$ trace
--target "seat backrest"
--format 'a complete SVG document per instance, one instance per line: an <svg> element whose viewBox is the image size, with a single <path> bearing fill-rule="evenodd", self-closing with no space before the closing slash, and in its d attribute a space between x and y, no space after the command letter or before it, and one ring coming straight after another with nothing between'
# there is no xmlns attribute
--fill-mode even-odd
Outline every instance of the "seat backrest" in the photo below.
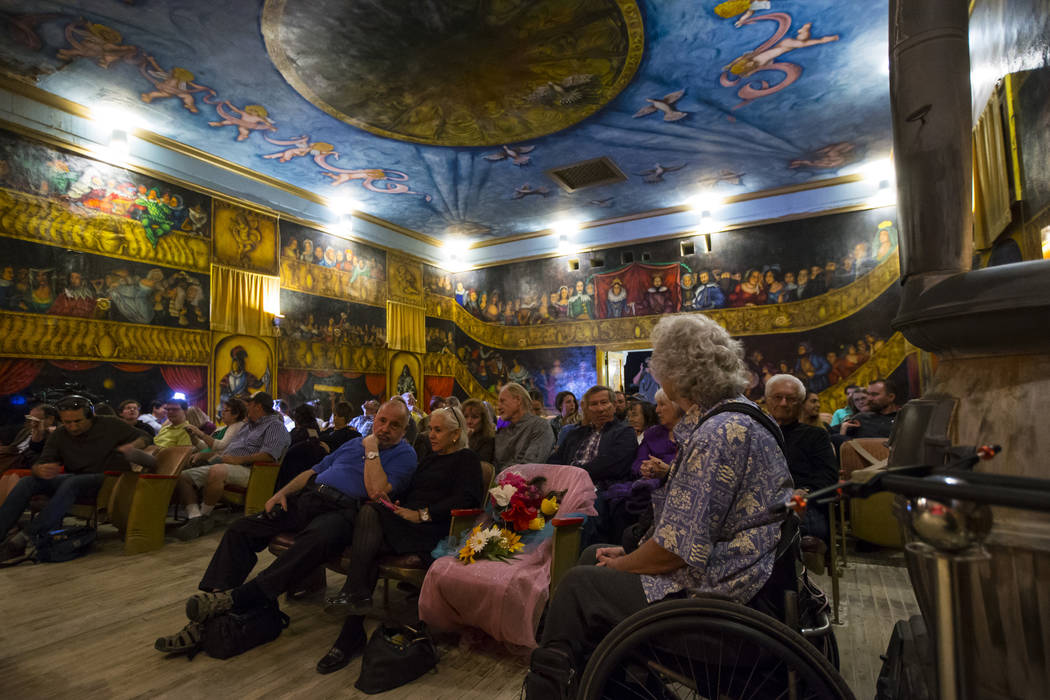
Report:
<svg viewBox="0 0 1050 700"><path fill-rule="evenodd" d="M495 474L494 466L491 462L481 461L482 479L482 490L483 496L492 486L492 484Z"/></svg>
<svg viewBox="0 0 1050 700"><path fill-rule="evenodd" d="M840 465L842 478L851 479L854 472L873 467L877 470L885 469L889 455L889 447L885 445L885 438L861 438L845 442L840 447Z"/></svg>
<svg viewBox="0 0 1050 700"><path fill-rule="evenodd" d="M177 446L165 448L159 451L156 456L156 467L154 471L155 474L167 476L175 476L179 475L187 462L190 455L195 451L193 447L189 446Z"/></svg>

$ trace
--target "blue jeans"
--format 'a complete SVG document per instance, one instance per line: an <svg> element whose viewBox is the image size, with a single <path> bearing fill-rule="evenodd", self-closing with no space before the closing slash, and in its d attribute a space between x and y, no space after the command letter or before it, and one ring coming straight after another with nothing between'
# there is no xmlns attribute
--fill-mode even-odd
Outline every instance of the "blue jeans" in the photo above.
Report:
<svg viewBox="0 0 1050 700"><path fill-rule="evenodd" d="M63 517L79 496L97 492L105 478L105 474L74 474L64 473L47 480L32 475L21 479L12 490L0 508L0 537L4 536L18 521L32 497L41 494L51 496L45 509L26 527L26 533L35 541L42 535L61 527Z"/></svg>

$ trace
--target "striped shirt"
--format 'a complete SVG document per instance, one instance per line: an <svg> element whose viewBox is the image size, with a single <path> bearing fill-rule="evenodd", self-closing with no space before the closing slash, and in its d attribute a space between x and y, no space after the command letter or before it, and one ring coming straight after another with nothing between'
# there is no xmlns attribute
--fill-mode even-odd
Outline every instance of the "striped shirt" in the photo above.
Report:
<svg viewBox="0 0 1050 700"><path fill-rule="evenodd" d="M245 420L243 426L230 441L223 454L231 456L245 456L262 452L269 455L276 461L281 461L290 444L290 436L284 425L282 418L279 414L273 413L262 417L257 421Z"/></svg>

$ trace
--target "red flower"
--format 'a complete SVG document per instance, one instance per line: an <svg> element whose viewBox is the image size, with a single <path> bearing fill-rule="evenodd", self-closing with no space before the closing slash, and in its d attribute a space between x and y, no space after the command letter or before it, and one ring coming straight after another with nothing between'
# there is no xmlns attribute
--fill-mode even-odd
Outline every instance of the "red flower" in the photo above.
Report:
<svg viewBox="0 0 1050 700"><path fill-rule="evenodd" d="M515 531L523 531L528 530L530 522L537 517L537 509L526 506L522 500L512 497L511 501L507 508L501 513L501 517L510 524Z"/></svg>

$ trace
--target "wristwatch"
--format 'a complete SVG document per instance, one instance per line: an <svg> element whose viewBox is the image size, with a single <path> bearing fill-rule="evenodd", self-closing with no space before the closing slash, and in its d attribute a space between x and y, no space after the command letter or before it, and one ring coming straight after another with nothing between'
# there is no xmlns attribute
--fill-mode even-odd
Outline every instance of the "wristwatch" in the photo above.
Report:
<svg viewBox="0 0 1050 700"><path fill-rule="evenodd" d="M430 522L431 519L428 508L425 507L418 510L421 522Z"/></svg>
<svg viewBox="0 0 1050 700"><path fill-rule="evenodd" d="M378 452L373 450L374 451L368 451L365 456L366 461L367 460L376 459L380 456Z"/></svg>

